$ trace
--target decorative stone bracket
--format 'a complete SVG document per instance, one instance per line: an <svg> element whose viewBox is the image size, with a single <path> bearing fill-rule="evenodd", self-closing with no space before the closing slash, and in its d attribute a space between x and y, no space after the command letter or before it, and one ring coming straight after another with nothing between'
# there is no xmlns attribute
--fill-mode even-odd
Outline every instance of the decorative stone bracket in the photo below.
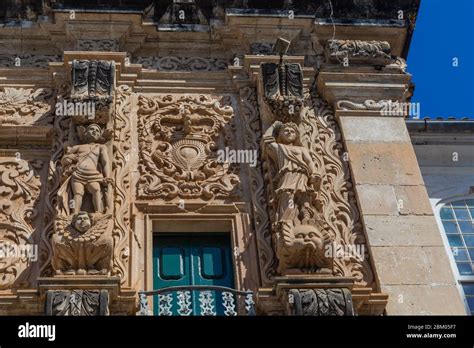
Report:
<svg viewBox="0 0 474 348"><path fill-rule="evenodd" d="M45 314L51 316L104 316L109 315L109 295L107 290L49 290L46 295L46 303Z"/></svg>

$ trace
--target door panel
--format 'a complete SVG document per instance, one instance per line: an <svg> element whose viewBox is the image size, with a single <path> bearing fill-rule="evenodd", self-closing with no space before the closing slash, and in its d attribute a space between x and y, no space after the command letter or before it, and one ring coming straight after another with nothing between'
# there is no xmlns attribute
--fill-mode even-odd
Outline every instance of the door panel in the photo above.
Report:
<svg viewBox="0 0 474 348"><path fill-rule="evenodd" d="M153 256L154 278L153 284L154 289L182 285L216 285L234 288L232 260L229 236L225 234L194 234L157 235L154 239ZM200 303L210 295L194 291L191 296L193 315L202 315ZM224 310L221 293L210 292L214 300L211 304L218 315L222 315ZM176 315L179 306L174 293L171 312ZM154 314L158 313L158 296L154 300Z"/></svg>

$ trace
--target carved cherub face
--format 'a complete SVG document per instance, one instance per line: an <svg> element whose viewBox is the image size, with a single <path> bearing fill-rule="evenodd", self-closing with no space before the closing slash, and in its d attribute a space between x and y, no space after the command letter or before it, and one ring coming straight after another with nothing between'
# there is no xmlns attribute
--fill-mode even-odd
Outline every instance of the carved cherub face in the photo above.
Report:
<svg viewBox="0 0 474 348"><path fill-rule="evenodd" d="M86 142L98 142L102 135L102 131L99 125L94 124L90 124L92 125L88 126L84 134L84 138Z"/></svg>
<svg viewBox="0 0 474 348"><path fill-rule="evenodd" d="M298 138L298 131L295 125L291 124L285 124L287 125L282 125L279 131L278 136L278 140L283 143L286 144L295 144Z"/></svg>
<svg viewBox="0 0 474 348"><path fill-rule="evenodd" d="M294 232L295 239L294 243L299 245L304 248L309 247L316 249L321 248L323 243L315 227L307 225L302 225L304 226L297 227Z"/></svg>
<svg viewBox="0 0 474 348"><path fill-rule="evenodd" d="M85 233L91 226L91 220L88 213L86 212L78 212L73 218L73 222L72 222L75 229L82 233Z"/></svg>

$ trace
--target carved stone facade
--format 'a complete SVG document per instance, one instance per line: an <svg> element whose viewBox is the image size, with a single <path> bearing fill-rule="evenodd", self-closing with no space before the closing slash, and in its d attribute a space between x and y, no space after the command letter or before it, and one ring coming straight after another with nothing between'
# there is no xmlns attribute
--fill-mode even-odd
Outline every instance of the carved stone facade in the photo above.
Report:
<svg viewBox="0 0 474 348"><path fill-rule="evenodd" d="M392 249L395 264L403 259L403 253L387 234L401 222L413 227L398 211L390 224L372 224L378 209L367 194L382 187L424 185L416 173L407 178L403 173L417 171L411 145L395 141L371 149L374 132L364 132L371 124L398 134L403 131L403 119L379 115L384 102L406 101L410 96L410 80L402 56L407 44L407 28L370 26L371 41L366 41L368 26L336 25L337 40L333 40L332 30L304 13L309 10L327 17L329 9L309 3L295 5L296 18L270 17L266 11L243 12L224 1L211 8L192 2L177 2L163 7L158 3L134 13L77 11L73 20L64 10L45 9L55 21L22 29L22 44L0 50L0 242L4 251L37 246L37 262L26 256L0 258L0 314L97 315L132 315L149 311L140 309L139 292L154 290L153 241L156 236L190 233L194 236L224 234L228 236L234 289L252 291L258 315L391 315L399 290L410 291L402 282L394 284L385 278L387 259L384 248ZM386 168L377 166L378 150L383 158L405 151L406 157L392 160ZM363 12L380 19L386 13L374 3ZM286 55L274 42L292 42ZM232 5L252 10L252 4L236 1ZM335 4L335 12L343 18L344 9ZM13 36L6 28L0 27L3 37ZM434 304L428 303L425 309L437 314ZM411 312L406 304L396 313ZM456 302L451 314L460 313ZM448 278L446 287L454 286Z"/></svg>

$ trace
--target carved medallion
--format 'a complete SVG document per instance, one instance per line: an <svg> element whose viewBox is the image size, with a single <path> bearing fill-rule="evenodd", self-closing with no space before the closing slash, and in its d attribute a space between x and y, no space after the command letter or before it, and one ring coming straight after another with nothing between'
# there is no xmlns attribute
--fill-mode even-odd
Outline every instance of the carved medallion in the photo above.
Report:
<svg viewBox="0 0 474 348"><path fill-rule="evenodd" d="M224 147L232 140L231 125L234 110L229 106L222 106L217 99L202 95L193 95L177 96L168 95L155 98L139 97L139 118L140 169L142 176L138 186L138 193L141 198L161 198L172 199L176 197L185 198L198 198L207 199L232 196L236 191L240 181L236 173L237 167L232 164L218 162L217 150Z"/></svg>

